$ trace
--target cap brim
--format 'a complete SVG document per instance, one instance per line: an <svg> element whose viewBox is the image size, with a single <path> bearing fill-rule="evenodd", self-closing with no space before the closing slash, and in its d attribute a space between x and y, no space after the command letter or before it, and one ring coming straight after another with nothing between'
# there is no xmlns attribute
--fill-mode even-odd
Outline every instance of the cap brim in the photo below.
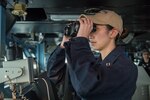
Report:
<svg viewBox="0 0 150 100"><path fill-rule="evenodd" d="M105 22L101 21L94 17L96 16L92 15L88 15L82 14L78 17L81 18L88 18L94 22L92 23L99 24L107 24Z"/></svg>

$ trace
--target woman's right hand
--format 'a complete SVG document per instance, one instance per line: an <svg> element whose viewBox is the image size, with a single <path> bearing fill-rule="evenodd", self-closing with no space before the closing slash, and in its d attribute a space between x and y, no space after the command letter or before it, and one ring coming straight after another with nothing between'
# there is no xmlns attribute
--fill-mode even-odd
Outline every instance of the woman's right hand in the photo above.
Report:
<svg viewBox="0 0 150 100"><path fill-rule="evenodd" d="M64 42L70 41L68 40L72 37L66 36L64 34L62 41L60 45L61 48L66 48L64 46Z"/></svg>
<svg viewBox="0 0 150 100"><path fill-rule="evenodd" d="M90 33L91 33L91 32L93 28L93 23L91 19L87 18L80 18L79 21L80 22L80 26L79 30L77 34L77 37L83 37L88 38Z"/></svg>

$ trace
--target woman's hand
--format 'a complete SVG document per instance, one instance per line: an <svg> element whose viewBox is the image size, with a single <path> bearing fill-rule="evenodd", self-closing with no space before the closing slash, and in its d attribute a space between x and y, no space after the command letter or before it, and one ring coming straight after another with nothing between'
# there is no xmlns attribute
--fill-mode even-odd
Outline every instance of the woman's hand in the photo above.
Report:
<svg viewBox="0 0 150 100"><path fill-rule="evenodd" d="M91 33L91 32L93 28L93 24L92 20L91 20L87 18L81 18L79 19L80 25L80 26L79 30L77 34L77 37L84 37L88 38L90 33Z"/></svg>
<svg viewBox="0 0 150 100"><path fill-rule="evenodd" d="M65 36L64 34L62 41L60 45L61 48L66 48L64 46L64 42L70 41L68 40L72 37Z"/></svg>

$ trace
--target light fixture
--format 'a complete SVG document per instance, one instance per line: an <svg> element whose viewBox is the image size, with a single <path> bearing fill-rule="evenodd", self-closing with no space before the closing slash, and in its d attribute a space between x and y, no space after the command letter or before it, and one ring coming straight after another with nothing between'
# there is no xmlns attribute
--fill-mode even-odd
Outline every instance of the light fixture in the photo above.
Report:
<svg viewBox="0 0 150 100"><path fill-rule="evenodd" d="M26 7L28 5L21 3L15 3L13 9L12 14L20 17L24 17L24 20L27 14L26 9Z"/></svg>
<svg viewBox="0 0 150 100"><path fill-rule="evenodd" d="M76 21L79 17L79 15L51 15L49 16L50 20L57 21Z"/></svg>

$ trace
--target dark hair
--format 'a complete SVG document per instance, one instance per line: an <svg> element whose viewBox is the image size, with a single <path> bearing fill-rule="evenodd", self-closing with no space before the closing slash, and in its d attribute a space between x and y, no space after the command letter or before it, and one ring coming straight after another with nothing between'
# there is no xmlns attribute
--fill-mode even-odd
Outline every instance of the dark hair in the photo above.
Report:
<svg viewBox="0 0 150 100"><path fill-rule="evenodd" d="M123 39L127 37L129 33L127 29L128 28L124 28L122 33L119 37L121 38L119 39Z"/></svg>
<svg viewBox="0 0 150 100"><path fill-rule="evenodd" d="M108 30L111 30L115 27L112 27L112 26L107 24L106 26Z"/></svg>

